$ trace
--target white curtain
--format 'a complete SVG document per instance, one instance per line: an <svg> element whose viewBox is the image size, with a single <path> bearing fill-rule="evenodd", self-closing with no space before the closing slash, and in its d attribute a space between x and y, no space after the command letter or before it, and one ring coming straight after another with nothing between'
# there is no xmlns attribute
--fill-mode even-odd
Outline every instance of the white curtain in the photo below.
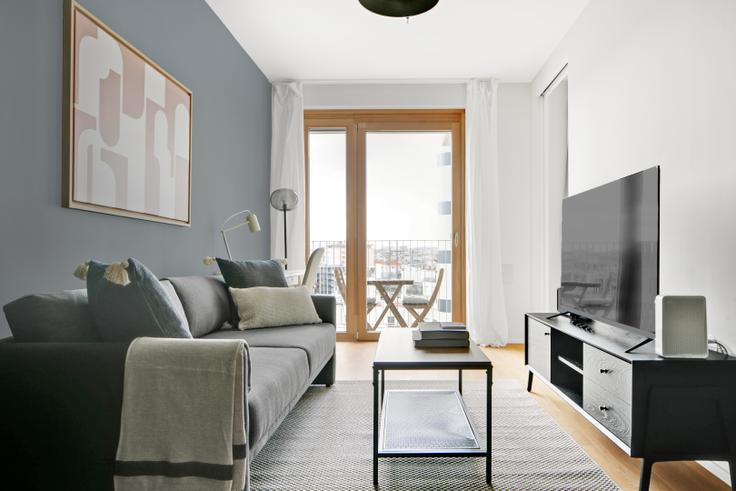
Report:
<svg viewBox="0 0 736 491"><path fill-rule="evenodd" d="M300 199L297 208L287 212L287 228L288 268L296 270L305 268L305 176L304 153L304 121L302 84L298 82L289 82L285 83L274 83L272 87L272 134L270 192L280 188L294 189ZM283 212L271 208L271 258L284 258L284 235Z"/></svg>
<svg viewBox="0 0 736 491"><path fill-rule="evenodd" d="M473 338L478 344L500 346L507 344L508 328L502 274L500 209L498 156L497 101L497 82L493 80L470 80L467 87L466 114L466 180L467 294L467 324Z"/></svg>

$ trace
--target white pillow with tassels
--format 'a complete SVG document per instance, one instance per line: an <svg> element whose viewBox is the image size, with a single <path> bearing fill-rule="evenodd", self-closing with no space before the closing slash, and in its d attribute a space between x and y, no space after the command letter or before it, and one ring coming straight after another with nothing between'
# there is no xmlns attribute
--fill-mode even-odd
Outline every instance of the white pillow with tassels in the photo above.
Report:
<svg viewBox="0 0 736 491"><path fill-rule="evenodd" d="M230 292L238 311L239 321L238 328L241 330L258 328L322 323L314 306L309 290L305 287L252 287L243 289L229 288Z"/></svg>

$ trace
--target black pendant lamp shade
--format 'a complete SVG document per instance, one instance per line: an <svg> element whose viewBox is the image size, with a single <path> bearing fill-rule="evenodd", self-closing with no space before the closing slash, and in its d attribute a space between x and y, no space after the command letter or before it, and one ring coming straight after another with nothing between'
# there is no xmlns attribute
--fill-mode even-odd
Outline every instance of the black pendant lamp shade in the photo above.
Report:
<svg viewBox="0 0 736 491"><path fill-rule="evenodd" d="M410 17L424 13L435 7L439 0L359 0L361 5L372 12L380 15L392 17Z"/></svg>

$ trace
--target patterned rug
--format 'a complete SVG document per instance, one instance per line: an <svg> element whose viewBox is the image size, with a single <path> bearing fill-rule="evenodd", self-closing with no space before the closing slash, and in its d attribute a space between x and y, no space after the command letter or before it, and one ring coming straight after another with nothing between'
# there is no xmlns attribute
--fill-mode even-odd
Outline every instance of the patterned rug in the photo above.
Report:
<svg viewBox="0 0 736 491"><path fill-rule="evenodd" d="M379 490L517 490L521 491L584 490L598 491L617 490L617 486L514 380L494 381L492 418L493 424L493 487L485 485L484 458L399 458L379 460ZM330 388L311 387L252 463L251 482L253 490L324 491L341 490L373 490L372 481L372 387L370 382L339 382ZM481 382L465 381L463 395L471 417L480 435L481 442L485 442L485 385ZM454 388L453 382L415 381L387 382L387 388Z"/></svg>

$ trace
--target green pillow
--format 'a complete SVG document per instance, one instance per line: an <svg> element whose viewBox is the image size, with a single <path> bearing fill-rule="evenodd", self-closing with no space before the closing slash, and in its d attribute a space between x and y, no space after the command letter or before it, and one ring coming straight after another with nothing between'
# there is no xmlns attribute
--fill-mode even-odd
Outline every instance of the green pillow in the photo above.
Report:
<svg viewBox="0 0 736 491"><path fill-rule="evenodd" d="M90 310L99 336L103 341L118 342L129 341L138 337L192 338L191 334L172 304L167 294L154 274L136 259L131 258L121 264L111 266L95 261L89 261L87 275L87 287ZM117 274L119 282L115 283L105 277L107 270Z"/></svg>
<svg viewBox="0 0 736 491"><path fill-rule="evenodd" d="M284 270L281 262L274 260L262 260L236 261L219 258L216 258L218 265L227 286L231 288L248 288L261 286L270 287L287 287L288 285L284 274Z"/></svg>

